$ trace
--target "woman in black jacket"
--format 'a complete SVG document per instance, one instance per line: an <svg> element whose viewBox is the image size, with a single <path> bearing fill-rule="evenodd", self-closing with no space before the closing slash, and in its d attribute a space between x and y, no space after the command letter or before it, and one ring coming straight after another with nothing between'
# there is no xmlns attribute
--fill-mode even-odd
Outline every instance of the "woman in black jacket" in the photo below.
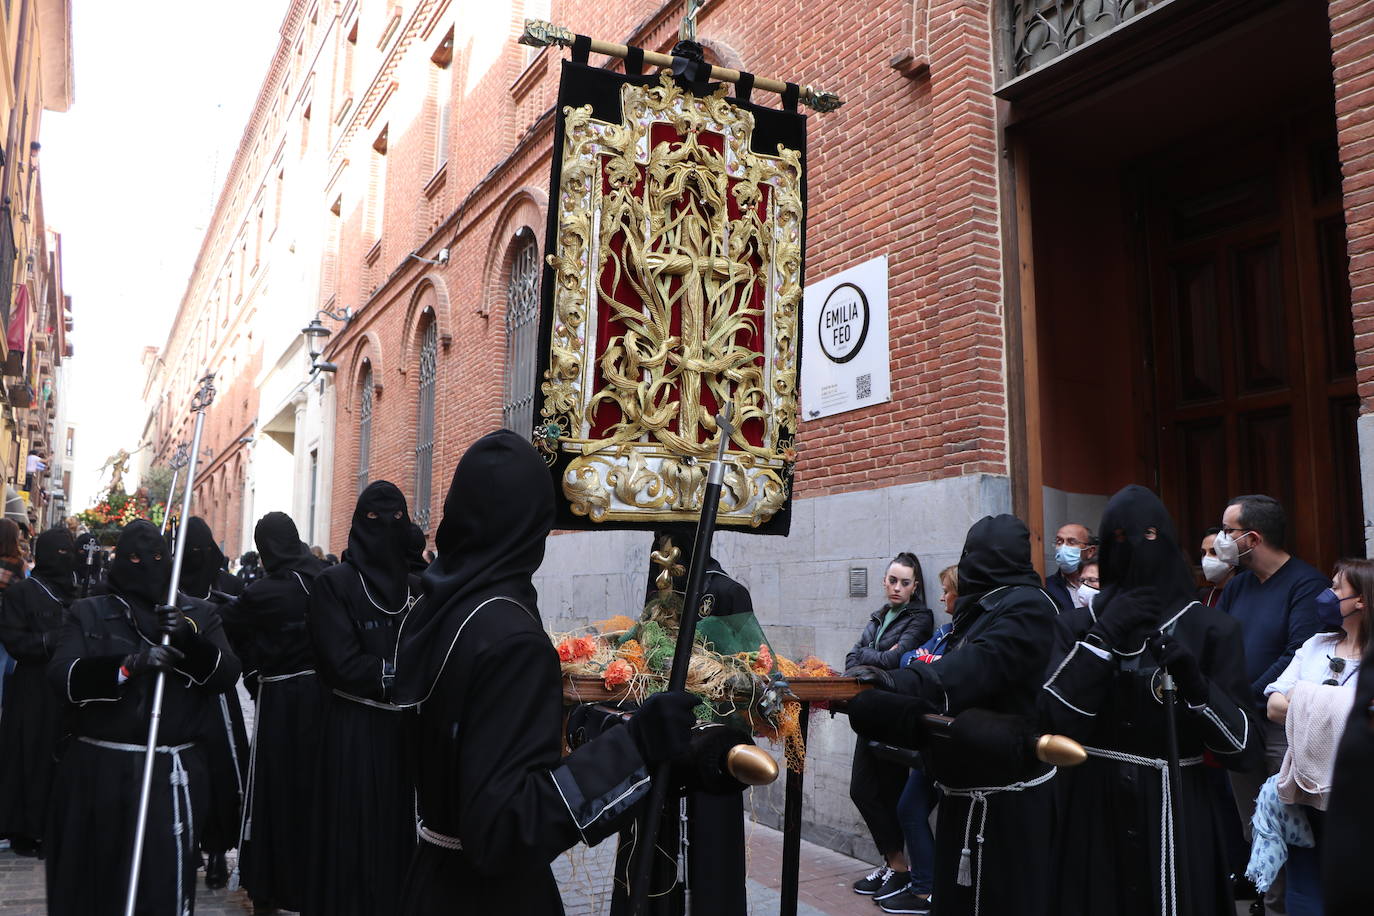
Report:
<svg viewBox="0 0 1374 916"><path fill-rule="evenodd" d="M850 796L866 824L885 863L853 885L854 892L881 900L904 889L909 883L909 870L900 824L896 812L898 800L908 779L908 766L878 757L867 738L857 738L851 775ZM934 616L925 604L923 580L918 559L912 553L902 552L890 562L883 582L888 602L871 616L861 636L846 658L846 676L864 667L898 669L902 655L929 639L934 629Z"/></svg>

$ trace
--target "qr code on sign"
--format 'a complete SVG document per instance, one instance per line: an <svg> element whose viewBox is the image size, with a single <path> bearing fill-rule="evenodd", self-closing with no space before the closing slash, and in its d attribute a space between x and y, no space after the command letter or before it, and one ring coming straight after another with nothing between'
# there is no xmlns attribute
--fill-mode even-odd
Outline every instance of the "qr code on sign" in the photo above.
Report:
<svg viewBox="0 0 1374 916"><path fill-rule="evenodd" d="M871 372L857 377L856 382L856 397L861 400L872 396L872 385Z"/></svg>

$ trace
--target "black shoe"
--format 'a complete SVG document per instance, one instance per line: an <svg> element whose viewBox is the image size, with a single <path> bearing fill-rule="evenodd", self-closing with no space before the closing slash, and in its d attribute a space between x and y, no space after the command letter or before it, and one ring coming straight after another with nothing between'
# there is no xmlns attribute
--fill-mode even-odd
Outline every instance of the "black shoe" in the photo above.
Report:
<svg viewBox="0 0 1374 916"><path fill-rule="evenodd" d="M29 837L14 835L10 837L10 848L16 855L26 857L37 857L39 854L39 842Z"/></svg>
<svg viewBox="0 0 1374 916"><path fill-rule="evenodd" d="M227 885L228 873L224 852L212 852L207 854L207 862L205 868L205 886L210 889L222 889Z"/></svg>
<svg viewBox="0 0 1374 916"><path fill-rule="evenodd" d="M857 881L853 884L854 893L870 896L874 895L885 883L890 875L894 874L893 870L884 865L877 868L864 878Z"/></svg>
<svg viewBox="0 0 1374 916"><path fill-rule="evenodd" d="M914 892L910 884L895 894L877 901L879 906L885 913L902 914L928 914L932 912L932 897L928 894L918 894Z"/></svg>
<svg viewBox="0 0 1374 916"><path fill-rule="evenodd" d="M887 878L874 895L875 901L882 901L907 889L910 885L910 871L904 871L898 872L889 868Z"/></svg>
<svg viewBox="0 0 1374 916"><path fill-rule="evenodd" d="M253 912L254 916L274 916L279 913L278 909L270 902L262 902L254 900L253 903Z"/></svg>

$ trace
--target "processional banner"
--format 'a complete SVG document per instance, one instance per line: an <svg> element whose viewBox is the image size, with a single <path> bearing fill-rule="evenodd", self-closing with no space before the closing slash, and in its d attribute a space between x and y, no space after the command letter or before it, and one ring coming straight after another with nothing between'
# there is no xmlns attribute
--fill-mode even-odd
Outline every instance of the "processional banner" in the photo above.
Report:
<svg viewBox="0 0 1374 916"><path fill-rule="evenodd" d="M669 74L633 77L565 60L557 108L539 346L536 441L549 462L560 494L558 526L569 528L649 528L699 517L708 467L722 433L714 418L727 403L734 407L718 526L757 533L788 533L796 443L805 225L805 118L794 110L767 108L727 94L726 85L684 83Z"/></svg>

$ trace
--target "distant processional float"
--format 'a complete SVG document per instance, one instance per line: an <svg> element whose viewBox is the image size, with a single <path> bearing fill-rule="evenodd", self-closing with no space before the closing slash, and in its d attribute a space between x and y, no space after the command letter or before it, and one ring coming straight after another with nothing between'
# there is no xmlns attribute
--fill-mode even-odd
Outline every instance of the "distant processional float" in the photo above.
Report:
<svg viewBox="0 0 1374 916"><path fill-rule="evenodd" d="M541 23L529 22L524 42L571 44L574 59L563 62L556 122L539 340L536 443L549 461L560 495L558 526L569 528L650 528L699 518L707 468L721 435L714 418L728 403L734 410L717 524L737 530L784 535L788 531L796 450L801 309L804 273L806 117L797 112L798 99L824 105L828 95L788 84L781 110L750 103L753 76L682 63L683 43L674 49L674 67L657 75L637 75L649 52L600 44ZM626 57L627 75L586 64L589 50ZM728 84L707 81L723 72L737 78L731 98Z"/></svg>

